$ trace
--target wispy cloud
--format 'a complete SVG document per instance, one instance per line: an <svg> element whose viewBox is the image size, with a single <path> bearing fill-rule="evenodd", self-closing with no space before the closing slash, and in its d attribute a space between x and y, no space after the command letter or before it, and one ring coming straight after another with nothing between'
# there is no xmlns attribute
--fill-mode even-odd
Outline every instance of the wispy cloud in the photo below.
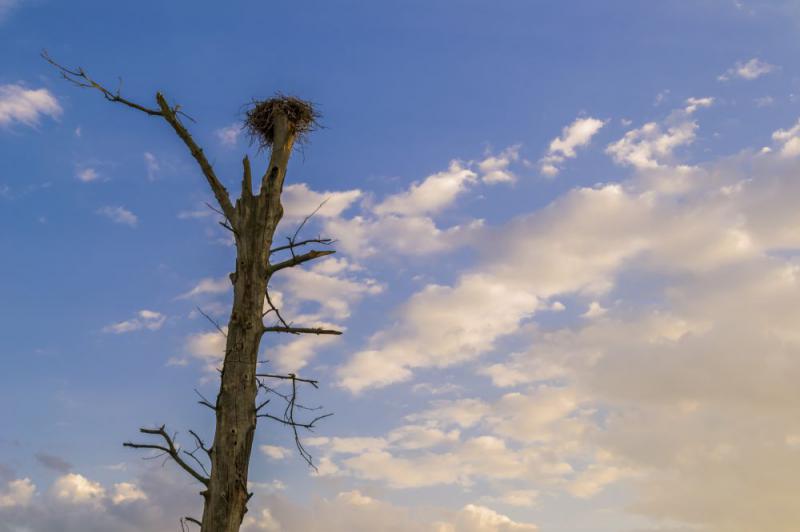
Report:
<svg viewBox="0 0 800 532"><path fill-rule="evenodd" d="M99 214L108 218L113 222L118 224L127 225L134 228L138 223L138 217L132 212L121 206L106 206L95 211Z"/></svg>
<svg viewBox="0 0 800 532"><path fill-rule="evenodd" d="M153 331L161 328L166 320L166 316L158 312L150 310L140 310L135 317L124 321L114 323L103 328L103 332L118 334L126 333L144 329Z"/></svg>
<svg viewBox="0 0 800 532"><path fill-rule="evenodd" d="M157 175L160 170L160 166L158 161L155 155L149 152L144 152L143 156L144 158L148 181L154 181L157 177Z"/></svg>
<svg viewBox="0 0 800 532"><path fill-rule="evenodd" d="M220 143L226 146L233 146L237 143L242 131L241 123L234 123L230 125L216 130L215 133Z"/></svg>
<svg viewBox="0 0 800 532"><path fill-rule="evenodd" d="M757 58L753 58L747 61L740 61L717 77L718 81L729 81L735 78L746 80L753 80L777 70L779 67L775 65L767 63Z"/></svg>
<svg viewBox="0 0 800 532"><path fill-rule="evenodd" d="M95 181L99 179L100 175L94 168L90 167L85 167L83 168L79 168L76 170L75 177L80 181L86 183Z"/></svg>

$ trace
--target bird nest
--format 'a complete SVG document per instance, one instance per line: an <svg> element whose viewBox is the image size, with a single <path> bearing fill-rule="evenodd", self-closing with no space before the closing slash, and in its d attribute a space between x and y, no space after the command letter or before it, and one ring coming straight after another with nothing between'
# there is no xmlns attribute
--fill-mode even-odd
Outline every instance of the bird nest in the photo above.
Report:
<svg viewBox="0 0 800 532"><path fill-rule="evenodd" d="M302 141L304 136L316 129L318 115L310 102L295 97L278 94L274 97L266 100L254 100L247 110L244 125L254 143L258 144L259 148L271 148L275 140L275 119L281 113L286 116L290 133L294 135L298 140Z"/></svg>

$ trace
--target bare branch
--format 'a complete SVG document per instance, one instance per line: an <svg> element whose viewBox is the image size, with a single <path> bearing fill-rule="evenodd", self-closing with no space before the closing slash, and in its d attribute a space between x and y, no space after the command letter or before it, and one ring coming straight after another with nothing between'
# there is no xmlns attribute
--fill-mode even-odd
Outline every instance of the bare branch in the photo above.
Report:
<svg viewBox="0 0 800 532"><path fill-rule="evenodd" d="M188 527L186 527L184 522L188 522L196 525L202 527L202 523L198 520L189 516L186 516L181 519L181 527L183 532L187 532L188 531Z"/></svg>
<svg viewBox="0 0 800 532"><path fill-rule="evenodd" d="M50 57L47 51L43 50L40 55L46 61L58 69L62 77L67 81L81 88L88 88L98 90L109 101L127 106L152 116L163 116L161 111L143 106L121 96L121 82L119 88L113 92L95 81L80 67L73 69L69 69L58 63Z"/></svg>
<svg viewBox="0 0 800 532"><path fill-rule="evenodd" d="M309 379L299 378L295 374L291 373L286 375L278 374L255 374L256 377L268 378L286 380L293 380L293 381L311 384L314 388L318 388L318 381Z"/></svg>
<svg viewBox="0 0 800 532"><path fill-rule="evenodd" d="M268 413L258 413L261 407L257 408L257 418L267 418L292 428L296 446L301 456L308 465L317 470L310 454L303 446L298 432L298 428L312 431L318 421L334 415L330 413L317 416L308 422L298 422L295 418L296 409L311 410L316 410L320 408L309 408L297 403L297 382L306 383L318 388L318 381L300 378L292 373L286 375L265 373L256 375L259 386L270 393L274 393L286 400L286 405L282 418ZM291 393L284 395L264 385L260 378L268 378L291 381ZM261 406L265 405L269 401L265 401Z"/></svg>
<svg viewBox="0 0 800 532"><path fill-rule="evenodd" d="M318 258L330 255L335 253L335 250L312 250L302 255L298 255L274 265L269 265L268 269L269 275L286 268L293 267Z"/></svg>
<svg viewBox="0 0 800 532"><path fill-rule="evenodd" d="M148 444L141 444L129 442L123 443L123 446L137 449L150 449L160 451L168 455L182 468L194 478L206 486L209 484L209 478L202 475L181 458L179 452L174 443L173 438L169 436L163 424L161 427L153 429L144 428L140 428L140 432L144 434L160 436L166 445Z"/></svg>
<svg viewBox="0 0 800 532"><path fill-rule="evenodd" d="M262 314L262 319L271 312L274 312L280 323L285 327L291 327L282 316L279 309L273 303L270 296L268 286L266 292L265 290L266 301L270 308Z"/></svg>
<svg viewBox="0 0 800 532"><path fill-rule="evenodd" d="M329 238L324 238L320 237L313 239L309 239L298 242L293 242L291 238L287 237L290 243L286 245L280 246L270 249L270 255L281 251L288 250L310 244L314 243L318 243L324 245L329 245L333 244L336 240Z"/></svg>
<svg viewBox="0 0 800 532"><path fill-rule="evenodd" d="M73 70L65 67L53 60L45 50L41 55L46 61L58 69L65 80L79 87L98 90L109 101L122 104L145 113L151 116L160 116L166 120L189 149L192 155L200 167L225 216L234 228L236 224L236 212L231 202L227 191L217 177L213 169L200 148L180 121L180 115L187 116L180 110L180 106L170 107L161 92L155 94L159 109L148 108L122 97L119 91L113 92L94 80L80 67Z"/></svg>
<svg viewBox="0 0 800 532"><path fill-rule="evenodd" d="M216 320L213 319L198 306L196 306L196 310L205 317L208 321L212 323L215 327L223 336L227 338L227 335L223 329Z"/></svg>
<svg viewBox="0 0 800 532"><path fill-rule="evenodd" d="M294 242L304 226L327 202L331 198L325 198L313 211L304 218L297 228L294 234L289 241Z"/></svg>
<svg viewBox="0 0 800 532"><path fill-rule="evenodd" d="M235 228L237 224L236 212L232 204L226 188L222 185L204 154L202 149L199 147L190 134L180 121L175 107L171 109L162 93L158 92L156 95L157 102L161 111L161 115L171 126L187 147L194 158L200 167L225 216Z"/></svg>
<svg viewBox="0 0 800 532"><path fill-rule="evenodd" d="M202 399L197 403L206 406L214 411L218 410L217 409L216 406L212 405L197 389L194 389L194 392Z"/></svg>
<svg viewBox="0 0 800 532"><path fill-rule="evenodd" d="M327 335L341 335L342 331L330 329L318 328L294 327L272 326L274 327L265 327L263 332L273 332L293 334L304 334Z"/></svg>

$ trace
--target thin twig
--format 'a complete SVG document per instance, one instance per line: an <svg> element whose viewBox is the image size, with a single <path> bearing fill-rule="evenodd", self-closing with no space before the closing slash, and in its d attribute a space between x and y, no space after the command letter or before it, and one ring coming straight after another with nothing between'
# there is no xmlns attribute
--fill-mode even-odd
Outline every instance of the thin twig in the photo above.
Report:
<svg viewBox="0 0 800 532"><path fill-rule="evenodd" d="M212 323L215 327L223 336L227 338L227 334L219 324L217 321L212 318L206 313L198 306L196 306L196 310L205 317L208 321Z"/></svg>

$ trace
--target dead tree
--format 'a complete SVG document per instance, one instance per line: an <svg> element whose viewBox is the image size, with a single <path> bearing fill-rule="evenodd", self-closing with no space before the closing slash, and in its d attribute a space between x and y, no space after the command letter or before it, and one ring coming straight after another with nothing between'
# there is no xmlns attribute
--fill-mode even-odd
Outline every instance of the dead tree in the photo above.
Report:
<svg viewBox="0 0 800 532"><path fill-rule="evenodd" d="M155 107L145 106L123 97L119 90L112 91L94 80L82 68L70 69L55 62L44 52L43 58L57 68L66 80L80 87L98 91L107 100L163 120L175 133L197 163L215 198L223 226L233 234L236 247L235 271L229 276L233 286L233 303L226 335L226 347L220 374L220 387L215 403L202 398L200 403L214 411L216 422L213 444L209 447L194 431L189 431L196 444L194 451L183 450L164 426L139 429L142 434L157 438L155 443L124 443L127 447L155 450L167 457L203 485L204 506L202 520L188 517L181 521L199 525L202 532L233 532L239 530L251 495L247 487L249 463L258 419L274 420L291 428L301 455L310 463L310 457L300 443L297 429L311 429L325 414L305 422L295 420L295 410L305 408L297 402L297 384L317 386L317 382L291 375L258 374L259 343L265 333L340 335L340 331L320 327L296 326L286 321L270 299L268 289L270 278L281 271L333 253L332 249L310 249L315 245L330 245L332 240L324 238L298 240L300 228L284 245L273 246L276 229L283 215L281 195L291 154L296 142L313 129L317 116L311 104L298 98L280 95L263 101L254 101L248 111L245 126L261 149L269 151L268 165L254 192L250 161L246 155L242 162L241 195L234 203L203 152L184 124L184 119L191 120L178 105L170 104L161 92L155 94ZM265 412L270 397L258 403L259 390L280 398L286 403L282 415ZM285 394L267 385L268 379L290 382L291 390ZM282 260L271 261L278 253L286 257ZM274 319L274 324L265 325L264 319Z"/></svg>

